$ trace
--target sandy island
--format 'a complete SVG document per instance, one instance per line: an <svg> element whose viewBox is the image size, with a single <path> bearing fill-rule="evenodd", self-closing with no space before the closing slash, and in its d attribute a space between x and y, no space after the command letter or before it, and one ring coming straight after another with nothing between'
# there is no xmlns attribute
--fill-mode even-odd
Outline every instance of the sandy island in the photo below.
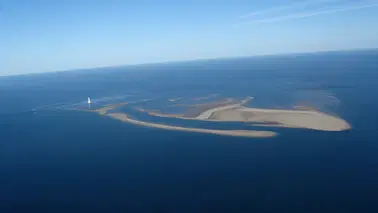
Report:
<svg viewBox="0 0 378 213"><path fill-rule="evenodd" d="M251 122L250 126L276 127L295 128L301 128L325 131L341 131L350 129L351 127L346 121L338 117L321 112L311 108L301 107L292 110L278 109L271 109L251 108L244 106L254 98L248 96L246 99L237 102L232 99L228 99L216 102L196 105L194 112L181 114L165 114L158 111L147 110L140 108L134 108L141 112L147 113L152 116L194 120L201 120L217 122ZM117 112L109 112L109 111L128 104L126 103L119 103L110 105L97 109L77 109L75 110L94 112L115 119L125 122L137 125L170 130L206 133L221 135L251 137L272 137L278 134L272 131L248 130L222 130L210 129L194 128L161 124L137 120L125 113Z"/></svg>
<svg viewBox="0 0 378 213"><path fill-rule="evenodd" d="M351 129L351 125L341 118L334 116L309 108L301 107L298 109L291 110L279 109L272 109L250 108L243 106L253 98L249 97L238 103L226 104L209 109L203 111L194 117L177 114L175 115L149 111L147 113L154 116L175 118L191 120L199 120L229 122L254 122L253 126L277 127L296 128L301 128L325 131L341 131Z"/></svg>

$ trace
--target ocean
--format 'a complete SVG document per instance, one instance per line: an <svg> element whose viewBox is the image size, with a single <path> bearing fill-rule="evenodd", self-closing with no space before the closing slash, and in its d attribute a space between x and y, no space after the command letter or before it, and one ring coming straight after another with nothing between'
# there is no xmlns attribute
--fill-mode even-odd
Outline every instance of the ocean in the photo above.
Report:
<svg viewBox="0 0 378 213"><path fill-rule="evenodd" d="M93 69L18 76L0 77L0 212L233 212L378 212L377 194L378 190L378 95L378 50L361 50L317 53L207 60ZM352 129L340 132L327 132L301 129L261 128L277 131L279 135L272 138L247 138L165 130L133 125L93 113L70 110L74 108L86 107L87 96L91 97L94 107L125 101L137 106L174 112L178 111L168 99L183 98L176 103L186 104L196 102L195 98L205 97L216 93L211 99L255 97L250 106L268 108L290 108L296 105L309 105L328 113L339 116L351 124ZM211 124L207 122L198 123L171 119L158 119L135 112L134 116L143 120L211 128L234 128L233 124Z"/></svg>

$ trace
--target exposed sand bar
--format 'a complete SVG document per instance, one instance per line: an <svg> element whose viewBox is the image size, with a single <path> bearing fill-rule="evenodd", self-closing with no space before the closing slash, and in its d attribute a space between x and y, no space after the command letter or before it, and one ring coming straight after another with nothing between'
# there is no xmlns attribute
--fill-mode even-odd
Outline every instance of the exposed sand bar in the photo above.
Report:
<svg viewBox="0 0 378 213"><path fill-rule="evenodd" d="M190 120L201 120L223 122L256 122L262 124L250 124L254 126L276 127L297 128L301 128L325 131L341 131L351 129L351 125L340 117L333 116L310 108L301 107L301 109L289 110L291 109L272 109L250 108L242 106L253 98L248 98L238 103L234 103L204 110L195 117L191 117L179 115L174 115L158 113L148 112L150 115L162 117L167 117Z"/></svg>
<svg viewBox="0 0 378 213"><path fill-rule="evenodd" d="M221 135L235 136L250 137L272 137L276 135L276 133L271 131L265 131L243 130L221 130L207 129L193 128L174 126L152 123L143 121L135 120L127 116L127 114L121 113L109 113L105 115L118 120L119 120L137 125L163 129L181 131L194 132L207 133Z"/></svg>
<svg viewBox="0 0 378 213"><path fill-rule="evenodd" d="M240 107L229 110L218 111L213 113L210 119L225 121L238 121L251 122L272 123L276 124L269 124L264 126L288 127L291 128L303 128L326 131L341 131L346 130L352 128L346 121L341 118L330 115L322 112L316 111L294 110L261 109L255 108Z"/></svg>
<svg viewBox="0 0 378 213"><path fill-rule="evenodd" d="M127 102L123 102L121 103L115 104L111 104L101 108L95 109L76 108L72 109L73 110L78 111L95 112L100 113L98 114L104 115L110 110L123 106L128 104Z"/></svg>

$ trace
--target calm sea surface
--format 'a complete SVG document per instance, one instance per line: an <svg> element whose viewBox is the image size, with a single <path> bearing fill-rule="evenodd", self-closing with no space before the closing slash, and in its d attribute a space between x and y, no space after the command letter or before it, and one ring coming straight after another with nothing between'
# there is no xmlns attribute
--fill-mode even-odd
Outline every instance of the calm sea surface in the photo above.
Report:
<svg viewBox="0 0 378 213"><path fill-rule="evenodd" d="M378 51L357 51L215 60L86 70L0 78L0 212L315 212L378 212L378 82ZM220 94L210 100L231 97L238 98L255 97L250 106L274 108L290 108L301 103L314 106L325 112L340 116L353 126L353 130L342 132L323 132L299 129L270 128L279 133L278 137L263 139L221 136L200 133L180 132L137 126L90 113L68 110L74 107L86 107L86 100L89 95L95 107L127 100L131 105L174 112L179 111L169 103L168 98L186 97L176 102L184 104L195 102L191 99L216 94ZM178 125L220 129L235 128L237 124L213 124L206 122L179 121L174 119L159 119L136 113L127 107L121 110L130 112L138 119Z"/></svg>

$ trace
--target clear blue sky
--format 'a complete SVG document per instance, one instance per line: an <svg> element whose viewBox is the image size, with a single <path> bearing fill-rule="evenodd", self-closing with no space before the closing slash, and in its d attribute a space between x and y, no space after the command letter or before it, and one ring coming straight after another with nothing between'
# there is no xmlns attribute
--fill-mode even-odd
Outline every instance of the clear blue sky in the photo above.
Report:
<svg viewBox="0 0 378 213"><path fill-rule="evenodd" d="M246 0L192 0L188 1L172 0L125 0L121 1L109 0L66 0L62 1L42 0L0 0L0 75L8 75L24 73L39 72L142 63L185 60L204 58L228 57L267 54L378 47L378 0L258 0L254 1Z"/></svg>

